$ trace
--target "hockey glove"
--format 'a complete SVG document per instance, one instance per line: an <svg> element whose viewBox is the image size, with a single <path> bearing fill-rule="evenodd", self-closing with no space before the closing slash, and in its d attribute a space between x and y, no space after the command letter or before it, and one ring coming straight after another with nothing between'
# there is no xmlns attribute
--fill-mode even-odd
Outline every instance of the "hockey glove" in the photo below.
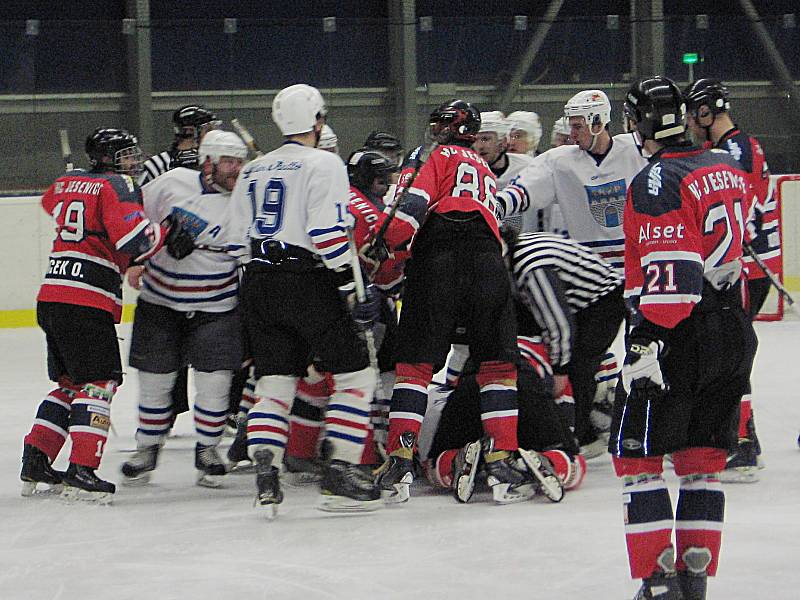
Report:
<svg viewBox="0 0 800 600"><path fill-rule="evenodd" d="M182 227L181 221L171 214L162 222L168 227L165 243L169 255L178 260L182 259L191 254L195 250L194 240L190 233Z"/></svg>
<svg viewBox="0 0 800 600"><path fill-rule="evenodd" d="M667 388L661 369L661 360L666 350L666 346L663 341L644 335L637 335L635 330L630 337L622 371L623 386L627 394L631 394L631 390L636 390L637 394L644 397L651 397L662 394Z"/></svg>
<svg viewBox="0 0 800 600"><path fill-rule="evenodd" d="M350 282L338 288L341 296L357 327L362 330L368 330L374 325L380 314L380 297L372 284L367 285L365 289L365 302L357 302L354 282Z"/></svg>

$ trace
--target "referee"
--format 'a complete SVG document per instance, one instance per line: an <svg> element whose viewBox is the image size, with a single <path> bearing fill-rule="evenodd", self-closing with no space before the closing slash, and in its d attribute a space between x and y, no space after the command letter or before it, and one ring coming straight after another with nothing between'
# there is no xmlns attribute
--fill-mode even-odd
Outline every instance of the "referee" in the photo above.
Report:
<svg viewBox="0 0 800 600"><path fill-rule="evenodd" d="M560 395L568 379L572 384L576 409L576 437L588 456L599 454L595 447L601 445L589 419L597 386L595 375L601 360L617 335L624 317L623 280L613 267L585 246L569 238L549 233L525 233L518 236L507 230L503 235L509 248L510 265L519 299L532 315L546 341L554 374L554 396Z"/></svg>

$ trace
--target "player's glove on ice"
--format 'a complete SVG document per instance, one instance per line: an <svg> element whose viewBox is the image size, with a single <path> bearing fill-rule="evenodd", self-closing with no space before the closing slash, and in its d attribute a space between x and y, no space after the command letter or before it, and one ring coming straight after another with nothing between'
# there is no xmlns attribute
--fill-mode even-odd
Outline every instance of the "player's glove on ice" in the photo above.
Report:
<svg viewBox="0 0 800 600"><path fill-rule="evenodd" d="M377 320L380 314L380 297L371 283L365 287L365 298L364 302L357 302L354 282L350 282L339 287L339 292L355 323L362 330L366 330L371 328Z"/></svg>
<svg viewBox="0 0 800 600"><path fill-rule="evenodd" d="M634 390L639 394L648 397L662 393L668 388L664 379L661 367L661 360L666 351L666 345L664 341L652 337L635 329L631 334L622 370L622 380L625 391L629 394Z"/></svg>
<svg viewBox="0 0 800 600"><path fill-rule="evenodd" d="M191 254L195 250L194 240L190 233L184 229L179 219L170 213L163 222L168 228L168 230L165 241L165 245L170 256L178 260L182 259Z"/></svg>

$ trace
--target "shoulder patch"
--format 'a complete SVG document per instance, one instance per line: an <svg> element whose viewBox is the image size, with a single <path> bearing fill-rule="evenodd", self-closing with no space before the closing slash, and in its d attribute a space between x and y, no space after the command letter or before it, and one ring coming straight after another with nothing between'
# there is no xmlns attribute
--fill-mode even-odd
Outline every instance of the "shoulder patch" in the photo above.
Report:
<svg viewBox="0 0 800 600"><path fill-rule="evenodd" d="M658 161L649 165L635 177L631 185L631 194L632 206L637 213L653 216L659 216L680 208L681 202L679 187L680 182L672 171L665 169L662 163Z"/></svg>
<svg viewBox="0 0 800 600"><path fill-rule="evenodd" d="M131 177L126 175L111 173L113 174L99 174L98 177L104 179L109 182L121 202L131 202L142 203L141 189Z"/></svg>

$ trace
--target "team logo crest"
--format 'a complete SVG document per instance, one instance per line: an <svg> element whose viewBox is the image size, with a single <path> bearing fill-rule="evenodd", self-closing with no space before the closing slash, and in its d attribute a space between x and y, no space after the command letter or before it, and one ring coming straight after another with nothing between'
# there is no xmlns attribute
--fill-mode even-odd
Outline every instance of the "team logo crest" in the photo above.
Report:
<svg viewBox="0 0 800 600"><path fill-rule="evenodd" d="M623 214L626 197L626 187L624 179L614 181L594 186L584 186L587 193L587 200L590 212L595 221L600 225L608 228L620 226L623 222Z"/></svg>
<svg viewBox="0 0 800 600"><path fill-rule="evenodd" d="M197 215L180 207L174 207L172 213L175 218L180 222L184 229L188 231L195 240L208 225L208 222Z"/></svg>

